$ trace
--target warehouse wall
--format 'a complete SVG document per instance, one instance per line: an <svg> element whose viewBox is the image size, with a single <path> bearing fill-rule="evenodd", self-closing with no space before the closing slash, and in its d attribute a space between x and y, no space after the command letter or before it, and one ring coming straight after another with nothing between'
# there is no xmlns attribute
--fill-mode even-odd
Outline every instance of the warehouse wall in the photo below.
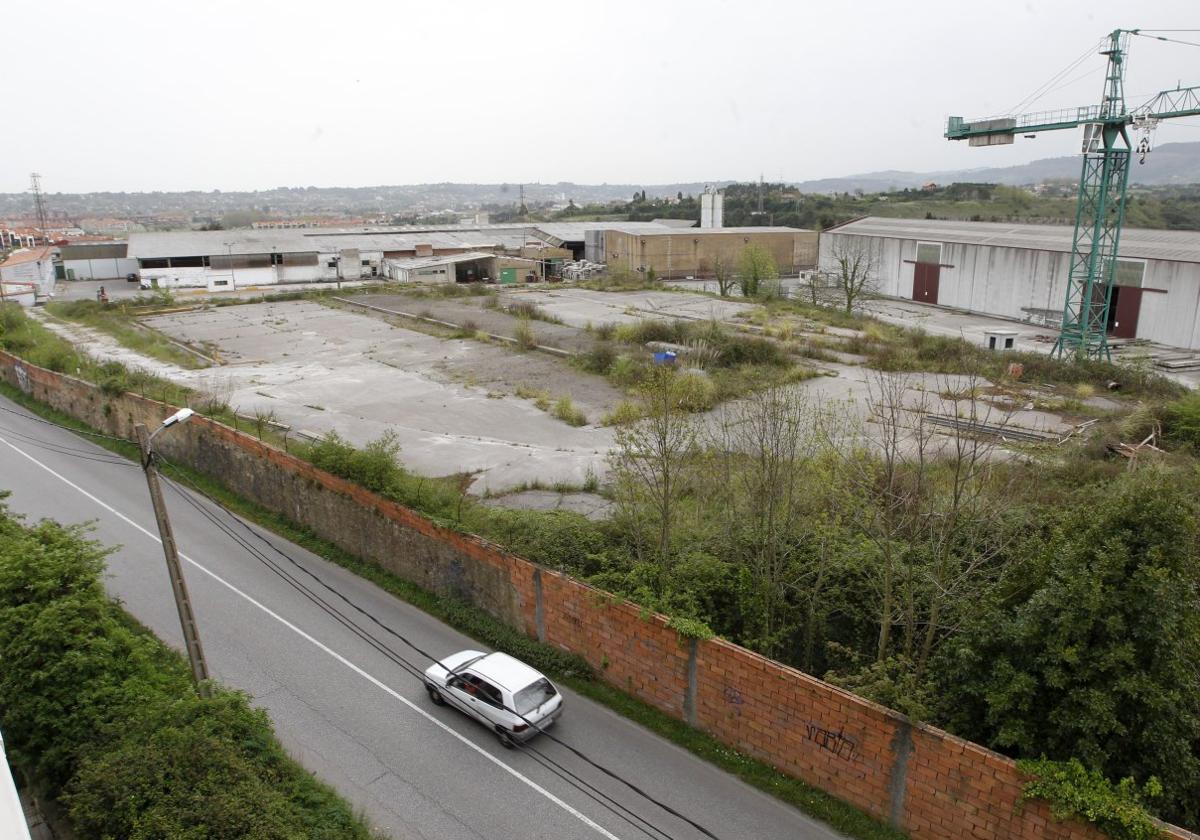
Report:
<svg viewBox="0 0 1200 840"><path fill-rule="evenodd" d="M932 727L914 723L903 716L723 640L684 639L668 626L667 620L557 572L537 566L479 538L447 530L420 515L246 435L200 416L156 444L168 458L206 473L242 495L336 545L432 591L461 597L542 641L583 656L605 680L661 710L712 734L715 738L905 829L915 840L1103 840L1090 825L1053 821L1044 802L1020 802L1022 779L1013 761ZM91 384L24 363L0 351L0 378L31 396L104 432L131 438L136 421L156 426L177 408L135 395L108 396ZM1169 838L1200 840L1182 829L1169 828Z"/></svg>
<svg viewBox="0 0 1200 840"><path fill-rule="evenodd" d="M793 232L767 231L763 232L733 231L726 233L699 233L695 230L683 229L677 233L667 234L632 233L613 230L604 233L604 263L634 270L641 266L652 268L659 277L711 277L718 258L731 271L735 271L745 248L749 245L765 248L773 257L781 273L786 276L815 265L817 261L817 232L797 230Z"/></svg>
<svg viewBox="0 0 1200 840"><path fill-rule="evenodd" d="M943 242L939 283L938 305L1022 320L1057 328L1065 301L1071 255L1059 252ZM1147 259L1137 337L1177 347L1200 350L1200 264ZM918 240L840 234L835 230L821 235L820 262L822 270L833 271L837 249L865 247L877 256L879 294L911 300Z"/></svg>

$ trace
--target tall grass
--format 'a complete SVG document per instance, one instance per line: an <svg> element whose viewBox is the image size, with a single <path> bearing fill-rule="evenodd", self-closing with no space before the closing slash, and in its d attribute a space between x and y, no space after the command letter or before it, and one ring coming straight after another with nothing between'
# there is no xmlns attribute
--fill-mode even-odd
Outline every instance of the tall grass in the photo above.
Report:
<svg viewBox="0 0 1200 840"><path fill-rule="evenodd" d="M208 366L203 360L173 343L166 336L137 322L134 307L126 304L101 304L96 301L71 301L49 303L45 309L52 315L95 329L113 337L123 346L143 355L190 369L202 368Z"/></svg>

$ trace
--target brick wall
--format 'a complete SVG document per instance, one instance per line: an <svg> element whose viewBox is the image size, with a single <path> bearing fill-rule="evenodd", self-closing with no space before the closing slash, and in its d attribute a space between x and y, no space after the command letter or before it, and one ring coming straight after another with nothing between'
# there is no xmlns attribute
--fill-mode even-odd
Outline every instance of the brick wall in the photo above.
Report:
<svg viewBox="0 0 1200 840"><path fill-rule="evenodd" d="M644 614L639 608L554 571L544 569L473 536L456 533L251 437L199 416L156 442L164 455L223 481L229 488L343 548L429 590L462 597L538 639L583 656L609 682L661 710L909 832L917 840L1068 840L1098 840L1103 836L1088 825L1053 822L1044 803L1018 804L1022 780L1012 760L932 727L912 723L903 716L723 640L698 641L679 637L662 616ZM35 398L108 433L132 439L135 422L155 426L176 408L132 394L110 397L88 383L23 363L0 351L0 377ZM1200 840L1189 832L1169 826L1169 837Z"/></svg>

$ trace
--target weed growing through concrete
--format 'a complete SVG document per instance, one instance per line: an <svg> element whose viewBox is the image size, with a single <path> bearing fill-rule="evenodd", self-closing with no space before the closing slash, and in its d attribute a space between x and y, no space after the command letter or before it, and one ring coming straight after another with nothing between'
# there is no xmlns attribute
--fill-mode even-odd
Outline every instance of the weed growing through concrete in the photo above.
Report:
<svg viewBox="0 0 1200 840"><path fill-rule="evenodd" d="M530 324L528 319L522 319L518 323L514 331L514 338L516 342L516 346L522 351L526 351L534 349L538 346L537 338Z"/></svg>
<svg viewBox="0 0 1200 840"><path fill-rule="evenodd" d="M555 402L553 410L553 416L572 426L579 427L587 424L587 418L585 413L573 404L572 400L568 396L563 396Z"/></svg>

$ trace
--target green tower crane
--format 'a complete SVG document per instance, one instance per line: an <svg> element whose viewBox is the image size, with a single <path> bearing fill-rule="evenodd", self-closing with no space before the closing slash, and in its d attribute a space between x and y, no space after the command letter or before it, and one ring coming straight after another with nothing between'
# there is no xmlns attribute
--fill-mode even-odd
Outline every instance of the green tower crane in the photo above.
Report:
<svg viewBox="0 0 1200 840"><path fill-rule="evenodd" d="M1111 359L1106 332L1121 231L1123 223L1131 152L1129 126L1149 132L1162 119L1200 115L1200 86L1161 91L1146 104L1127 110L1124 95L1125 58L1128 51L1128 36L1144 34L1141 30L1113 30L1100 54L1108 58L1101 104L1063 110L967 121L960 117L949 117L945 137L952 140L968 140L971 146L1011 144L1017 134L1032 136L1039 132L1084 127L1081 172L1067 288L1060 335L1054 347L1055 355ZM1137 150L1143 154L1150 148L1145 137Z"/></svg>

